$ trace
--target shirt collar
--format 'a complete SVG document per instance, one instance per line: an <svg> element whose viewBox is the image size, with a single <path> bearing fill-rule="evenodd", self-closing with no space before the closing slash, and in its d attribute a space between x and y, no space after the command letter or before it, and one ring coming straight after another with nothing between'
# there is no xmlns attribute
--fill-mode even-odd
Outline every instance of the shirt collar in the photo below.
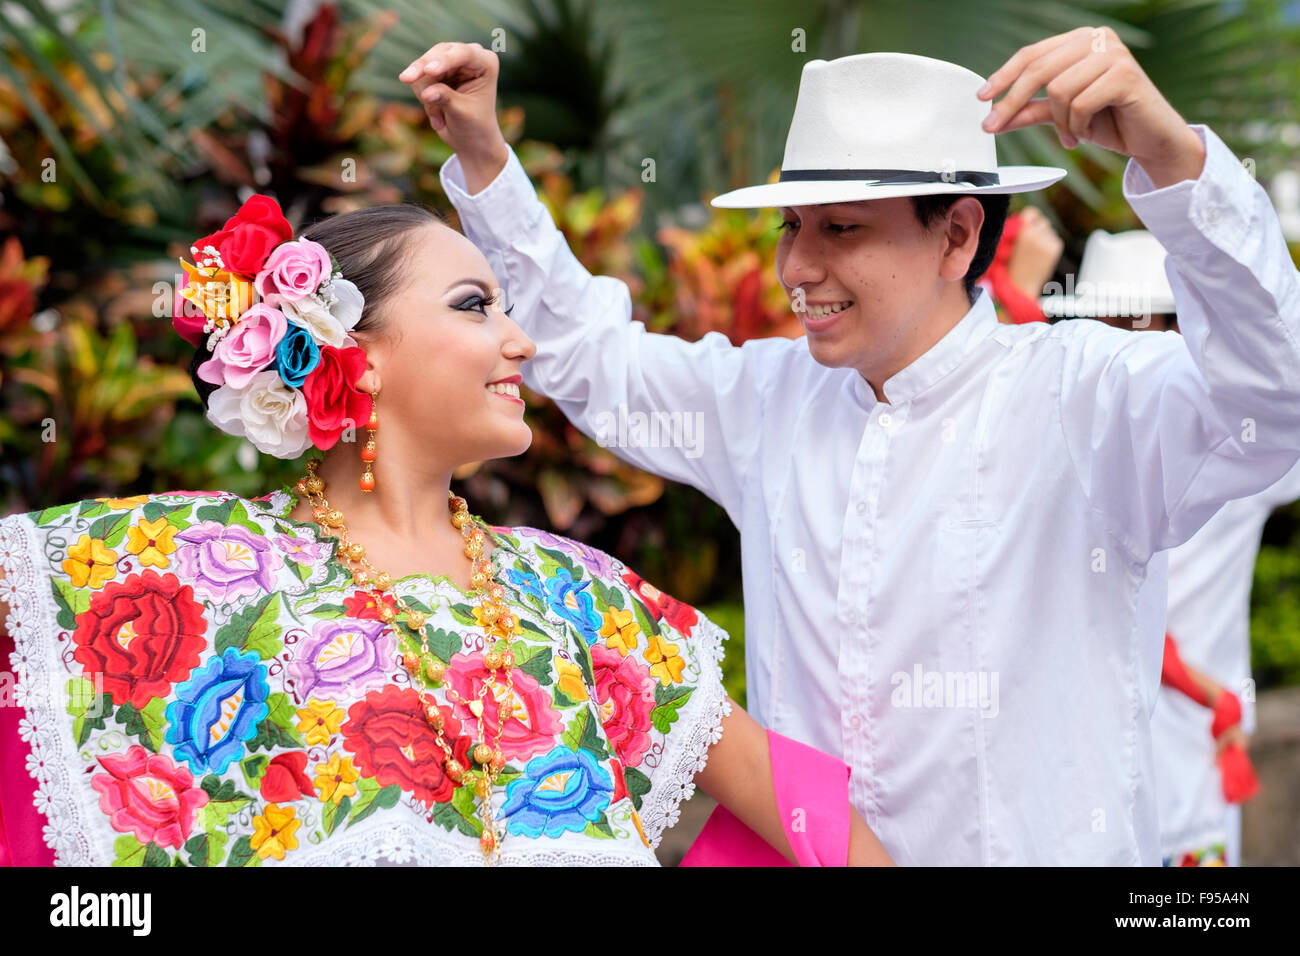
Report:
<svg viewBox="0 0 1300 956"><path fill-rule="evenodd" d="M998 328L999 324L988 290L976 285L977 299L965 315L934 345L910 364L896 373L884 383L883 390L890 404L911 401L958 366L979 343ZM875 394L867 380L859 373L853 372L855 391L868 407L876 403Z"/></svg>

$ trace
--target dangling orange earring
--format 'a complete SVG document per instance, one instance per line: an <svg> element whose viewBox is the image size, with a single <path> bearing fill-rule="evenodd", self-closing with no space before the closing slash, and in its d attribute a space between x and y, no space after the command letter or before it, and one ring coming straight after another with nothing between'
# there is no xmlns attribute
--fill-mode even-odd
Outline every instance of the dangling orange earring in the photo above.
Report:
<svg viewBox="0 0 1300 956"><path fill-rule="evenodd" d="M375 485L375 479L372 469L372 465L376 458L376 448L375 435L378 425L377 406L377 390L372 395L372 408L367 425L368 435L367 441L361 452L361 458L365 464L365 470L359 481L361 491L367 493L373 492Z"/></svg>

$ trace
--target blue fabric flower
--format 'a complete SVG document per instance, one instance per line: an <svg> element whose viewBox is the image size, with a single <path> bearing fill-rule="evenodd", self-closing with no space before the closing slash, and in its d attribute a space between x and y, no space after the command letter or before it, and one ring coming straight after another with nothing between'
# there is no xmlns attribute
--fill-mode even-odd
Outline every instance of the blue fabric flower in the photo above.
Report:
<svg viewBox="0 0 1300 956"><path fill-rule="evenodd" d="M596 641L602 621L600 614L595 611L593 597L585 590L591 585L591 579L585 580L580 583L573 581L570 571L565 568L559 568L556 574L546 581L548 605L560 616L574 625L589 645ZM571 597L573 601L573 606L568 603Z"/></svg>
<svg viewBox="0 0 1300 956"><path fill-rule="evenodd" d="M507 798L501 812L508 819L506 832L535 838L543 834L549 837L558 837L567 830L582 832L589 822L595 822L610 802L613 791L613 780L587 749L575 751L562 744L546 754L532 758L525 766L523 775L507 785Z"/></svg>
<svg viewBox="0 0 1300 956"><path fill-rule="evenodd" d="M506 571L507 580L519 587L525 593L531 594L544 601L546 596L542 587L539 576L534 571L522 571L512 568Z"/></svg>
<svg viewBox="0 0 1300 956"><path fill-rule="evenodd" d="M266 669L255 651L242 652L232 647L191 674L190 678L176 687L176 697L166 706L165 715L168 725L164 739L175 746L175 757L186 761L194 773L212 772L219 774L243 751L245 742L256 735L257 727L268 715Z"/></svg>
<svg viewBox="0 0 1300 956"><path fill-rule="evenodd" d="M290 323L287 331L276 347L276 358L277 370L282 380L290 387L300 387L307 376L316 368L320 361L320 352L318 346L306 328Z"/></svg>

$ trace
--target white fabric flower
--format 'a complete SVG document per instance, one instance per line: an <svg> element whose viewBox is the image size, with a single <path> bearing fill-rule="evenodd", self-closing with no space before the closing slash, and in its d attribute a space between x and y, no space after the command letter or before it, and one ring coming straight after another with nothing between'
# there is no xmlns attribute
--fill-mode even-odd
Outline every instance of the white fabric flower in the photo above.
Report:
<svg viewBox="0 0 1300 956"><path fill-rule="evenodd" d="M289 321L308 330L317 344L341 348L345 346L346 333L354 327L360 319L364 300L356 286L348 280L336 278L321 286L320 292L293 301L274 294L267 297L267 303L282 311Z"/></svg>
<svg viewBox="0 0 1300 956"><path fill-rule="evenodd" d="M207 418L227 434L245 437L262 452L284 459L296 458L311 446L305 400L300 390L287 387L276 371L267 369L256 374L245 388L237 390L227 385L217 389L209 396Z"/></svg>

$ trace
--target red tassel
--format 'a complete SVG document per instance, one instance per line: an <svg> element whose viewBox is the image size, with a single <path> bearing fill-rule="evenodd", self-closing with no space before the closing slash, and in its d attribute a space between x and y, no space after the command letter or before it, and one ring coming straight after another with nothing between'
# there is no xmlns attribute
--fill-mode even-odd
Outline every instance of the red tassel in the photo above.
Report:
<svg viewBox="0 0 1300 956"><path fill-rule="evenodd" d="M1177 690L1203 706L1210 706L1209 700L1201 689L1192 679L1181 660L1177 646L1171 636L1166 633L1161 678L1162 684Z"/></svg>
<svg viewBox="0 0 1300 956"><path fill-rule="evenodd" d="M1007 217L995 256L986 273L992 289L993 298L1016 325L1039 321L1046 322L1046 317L1039 306L1036 298L1023 292L1011 281L1007 268L1013 246L1022 222L1019 212Z"/></svg>
<svg viewBox="0 0 1300 956"><path fill-rule="evenodd" d="M1212 736L1217 740L1225 731L1241 722L1242 716L1242 710L1239 700L1236 695L1224 689L1220 694L1216 702L1211 730Z"/></svg>
<svg viewBox="0 0 1300 956"><path fill-rule="evenodd" d="M1224 800L1229 803L1240 803L1250 800L1260 792L1261 786L1248 755L1242 745L1234 743L1225 748L1218 758L1218 763L1221 773Z"/></svg>

